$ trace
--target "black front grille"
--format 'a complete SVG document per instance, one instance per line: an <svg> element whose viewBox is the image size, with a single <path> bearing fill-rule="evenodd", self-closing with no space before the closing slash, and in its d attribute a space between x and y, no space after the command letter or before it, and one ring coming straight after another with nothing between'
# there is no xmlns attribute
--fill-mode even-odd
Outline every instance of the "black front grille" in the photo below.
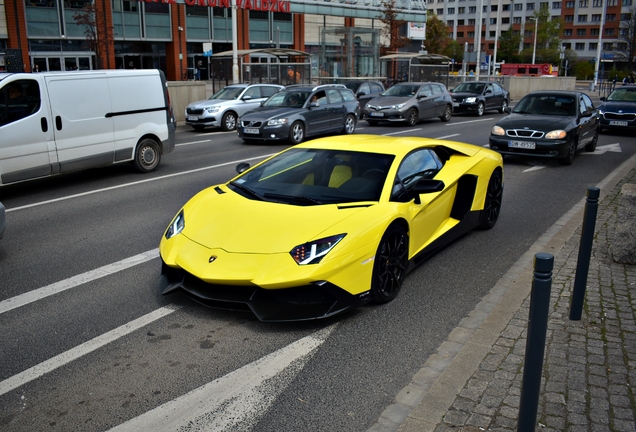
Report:
<svg viewBox="0 0 636 432"><path fill-rule="evenodd" d="M506 134L511 137L524 138L531 138L538 139L543 137L544 132L540 131L523 129L511 129L506 131Z"/></svg>
<svg viewBox="0 0 636 432"><path fill-rule="evenodd" d="M262 121L241 121L241 125L244 127L249 127L258 128L262 126Z"/></svg>
<svg viewBox="0 0 636 432"><path fill-rule="evenodd" d="M188 114L199 115L203 113L203 109L196 109L186 108L187 115Z"/></svg>
<svg viewBox="0 0 636 432"><path fill-rule="evenodd" d="M636 119L636 114L630 113L618 113L606 112L605 114L604 112L604 118L607 120L632 121Z"/></svg>

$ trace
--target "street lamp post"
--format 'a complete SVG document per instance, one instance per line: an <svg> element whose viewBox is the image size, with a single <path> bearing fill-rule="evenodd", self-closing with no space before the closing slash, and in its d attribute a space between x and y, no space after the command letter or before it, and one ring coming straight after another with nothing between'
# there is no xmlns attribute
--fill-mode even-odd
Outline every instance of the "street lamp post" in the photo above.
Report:
<svg viewBox="0 0 636 432"><path fill-rule="evenodd" d="M533 66L535 64L536 48L538 30L539 20L539 16L533 18L529 18L535 20L535 29L534 36L533 49L532 62Z"/></svg>

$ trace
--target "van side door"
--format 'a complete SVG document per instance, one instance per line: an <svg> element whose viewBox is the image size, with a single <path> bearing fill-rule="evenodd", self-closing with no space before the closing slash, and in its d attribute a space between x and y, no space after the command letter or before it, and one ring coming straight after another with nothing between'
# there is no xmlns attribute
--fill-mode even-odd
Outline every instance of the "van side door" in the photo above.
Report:
<svg viewBox="0 0 636 432"><path fill-rule="evenodd" d="M60 167L60 172L66 172L103 165L112 164L114 160L114 133L113 118L106 115L112 112L108 82L104 74L100 73L76 76L72 74L47 75L46 80L50 101L53 123L51 127L54 133Z"/></svg>
<svg viewBox="0 0 636 432"><path fill-rule="evenodd" d="M2 81L0 85L0 184L6 184L35 178L48 176L57 172L57 158L48 99L43 79L40 75L16 74Z"/></svg>

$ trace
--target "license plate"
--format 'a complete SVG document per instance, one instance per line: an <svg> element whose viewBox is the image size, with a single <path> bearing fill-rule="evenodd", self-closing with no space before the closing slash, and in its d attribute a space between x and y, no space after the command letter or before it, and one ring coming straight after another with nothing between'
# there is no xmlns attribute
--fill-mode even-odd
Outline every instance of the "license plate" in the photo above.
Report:
<svg viewBox="0 0 636 432"><path fill-rule="evenodd" d="M259 133L259 129L257 128L244 128L244 133L249 134L257 134Z"/></svg>
<svg viewBox="0 0 636 432"><path fill-rule="evenodd" d="M370 112L370 116L373 117L384 117L384 113L378 112Z"/></svg>
<svg viewBox="0 0 636 432"><path fill-rule="evenodd" d="M518 141L509 141L507 145L511 148L530 149L535 149L536 144L534 142Z"/></svg>
<svg viewBox="0 0 636 432"><path fill-rule="evenodd" d="M610 125L621 126L627 126L628 124L628 122L626 121L610 121L609 123Z"/></svg>
<svg viewBox="0 0 636 432"><path fill-rule="evenodd" d="M194 116L188 116L188 121L197 121L198 119L198 117Z"/></svg>
<svg viewBox="0 0 636 432"><path fill-rule="evenodd" d="M453 103L453 107L459 107L459 103L455 102Z"/></svg>

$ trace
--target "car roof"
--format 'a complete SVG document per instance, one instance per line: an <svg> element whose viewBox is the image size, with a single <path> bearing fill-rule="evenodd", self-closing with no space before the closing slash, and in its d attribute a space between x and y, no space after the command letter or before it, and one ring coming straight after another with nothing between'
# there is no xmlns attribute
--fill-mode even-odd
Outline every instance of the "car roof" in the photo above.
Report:
<svg viewBox="0 0 636 432"><path fill-rule="evenodd" d="M321 85L301 84L293 84L285 87L286 91L288 89L298 90L301 89L305 89L309 91L315 91L324 88L333 88L348 89L344 84L325 84Z"/></svg>
<svg viewBox="0 0 636 432"><path fill-rule="evenodd" d="M581 92L574 91L556 90L537 90L529 93L525 96L538 95L544 95L565 96L577 96L581 94Z"/></svg>
<svg viewBox="0 0 636 432"><path fill-rule="evenodd" d="M322 149L330 150L355 151L385 154L391 154L401 158L415 149L425 147L434 148L440 146L447 147L464 154L468 156L473 156L483 149L475 145L457 142L435 139L416 137L392 137L377 135L357 134L355 135L339 135L316 139L304 142L294 147L297 148Z"/></svg>

